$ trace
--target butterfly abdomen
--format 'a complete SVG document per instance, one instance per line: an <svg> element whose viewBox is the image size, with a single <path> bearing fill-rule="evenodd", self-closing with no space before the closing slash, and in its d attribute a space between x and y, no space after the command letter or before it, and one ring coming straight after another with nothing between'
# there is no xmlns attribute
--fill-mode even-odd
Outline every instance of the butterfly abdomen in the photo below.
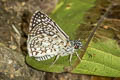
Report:
<svg viewBox="0 0 120 80"><path fill-rule="evenodd" d="M36 57L34 58L39 61L47 60L55 56L53 55L44 55L46 56Z"/></svg>

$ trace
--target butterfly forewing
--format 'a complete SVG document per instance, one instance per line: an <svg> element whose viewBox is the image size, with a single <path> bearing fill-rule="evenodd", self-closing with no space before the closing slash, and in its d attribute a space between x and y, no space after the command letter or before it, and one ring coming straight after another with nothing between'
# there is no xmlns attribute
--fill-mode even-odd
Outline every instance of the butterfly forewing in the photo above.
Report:
<svg viewBox="0 0 120 80"><path fill-rule="evenodd" d="M57 24L50 18L45 14L39 11L36 11L31 20L29 29L31 33L32 29L34 29L35 26L39 24L44 25L42 26L46 25L49 25L56 29L58 32L57 34L60 36L61 36L61 38L65 41L69 39L69 37ZM48 27L50 26L46 26Z"/></svg>

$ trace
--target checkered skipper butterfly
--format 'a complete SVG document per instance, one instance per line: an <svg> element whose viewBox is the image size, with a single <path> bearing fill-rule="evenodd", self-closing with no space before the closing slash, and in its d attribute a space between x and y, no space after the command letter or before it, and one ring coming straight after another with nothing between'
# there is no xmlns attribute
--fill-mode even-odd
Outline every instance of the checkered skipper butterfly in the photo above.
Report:
<svg viewBox="0 0 120 80"><path fill-rule="evenodd" d="M65 56L70 54L70 61L71 63L72 55L75 51L76 52L77 49L81 48L82 45L80 41L79 40L75 40L73 41L69 40L69 36L57 25L54 21L45 14L39 11L36 11L31 20L29 28L28 40L27 41L27 47L29 55L30 56L36 57L34 58L39 61L46 60L47 60L55 56L56 56L56 58L54 62L53 61L53 65L57 60L59 57L60 56ZM78 57L80 59L77 53L76 54Z"/></svg>

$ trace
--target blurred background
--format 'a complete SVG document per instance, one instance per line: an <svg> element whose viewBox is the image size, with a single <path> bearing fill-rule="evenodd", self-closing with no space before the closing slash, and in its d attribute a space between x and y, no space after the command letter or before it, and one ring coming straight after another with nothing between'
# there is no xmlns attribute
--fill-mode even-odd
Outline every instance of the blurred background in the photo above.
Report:
<svg viewBox="0 0 120 80"><path fill-rule="evenodd" d="M120 59L120 24L119 26L120 20L120 0L0 0L0 80L120 80L120 67L119 63ZM26 42L27 38L29 24L31 17L36 10L40 10L47 14L58 23L63 30L69 35L71 39L78 39L80 38L84 45L85 45L88 40L88 38L92 31L95 26L97 25L98 21L101 17L106 12L108 8L111 4L115 4L112 8L107 16L104 20L99 26L98 30L96 31L92 41L91 40L90 49L88 46L88 51L87 51L85 52L89 55L85 55L84 59L90 61L87 63L92 63L92 60L100 64L101 64L100 66L95 64L91 65L93 66L92 68L90 64L85 64L85 66L81 66L84 64L79 65L81 69L81 73L74 71L70 73L68 72L57 73L53 72L46 72L33 68L27 64L25 58L27 54ZM111 55L110 61L108 55L102 55L100 56L105 56L105 57L104 61L100 60L104 57L99 57L98 53L98 48L95 47L95 48L97 52L93 51L89 51L89 48L90 50L92 45L93 47L98 45L106 46L101 49L101 46L98 46L101 51L102 51L107 54L107 53ZM99 73L95 70L100 69ZM94 71L92 73L92 69L95 67ZM104 65L104 68L101 68L101 66L102 65ZM96 59L98 56L100 59ZM107 67L111 67L108 70ZM100 54L102 54L102 52L100 52ZM83 59L83 63L85 62ZM105 70L106 72L103 71Z"/></svg>

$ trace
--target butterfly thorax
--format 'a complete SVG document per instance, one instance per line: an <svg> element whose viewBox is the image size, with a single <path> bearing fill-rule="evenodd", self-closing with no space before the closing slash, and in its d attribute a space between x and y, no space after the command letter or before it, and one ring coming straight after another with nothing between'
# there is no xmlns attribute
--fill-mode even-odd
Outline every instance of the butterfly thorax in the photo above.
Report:
<svg viewBox="0 0 120 80"><path fill-rule="evenodd" d="M77 51L77 50L81 48L82 45L80 41L78 40L68 40L65 44L63 49L59 50L61 51L60 55L61 53L61 56L63 56L67 55L72 54Z"/></svg>

